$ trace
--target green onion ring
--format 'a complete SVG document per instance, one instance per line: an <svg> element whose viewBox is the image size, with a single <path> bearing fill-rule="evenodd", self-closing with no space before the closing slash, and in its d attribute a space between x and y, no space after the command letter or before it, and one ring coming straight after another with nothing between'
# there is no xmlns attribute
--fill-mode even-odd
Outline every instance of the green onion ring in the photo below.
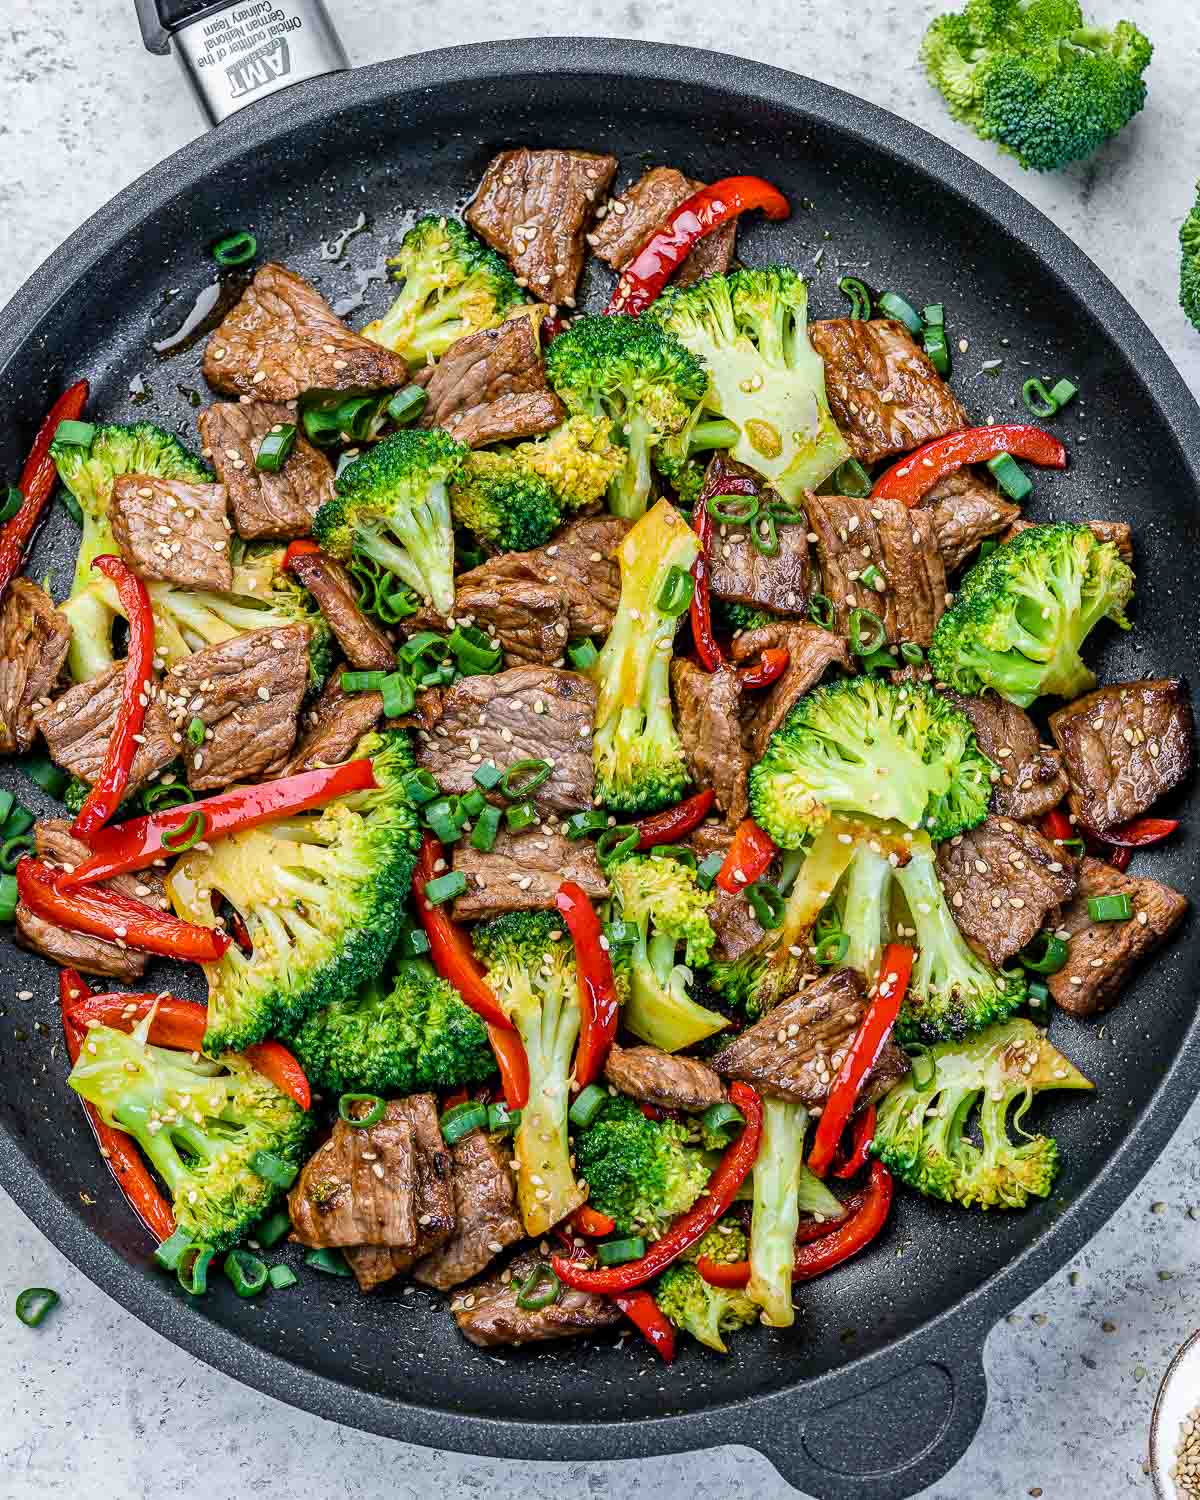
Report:
<svg viewBox="0 0 1200 1500"><path fill-rule="evenodd" d="M516 1305L524 1310L538 1311L556 1302L561 1294L561 1282L552 1267L547 1262L539 1262L519 1285L515 1299Z"/></svg>
<svg viewBox="0 0 1200 1500"><path fill-rule="evenodd" d="M177 855L185 852L193 847L204 838L207 831L207 819L205 813L199 809L193 809L183 822L161 836L161 847L171 854Z"/></svg>
<svg viewBox="0 0 1200 1500"><path fill-rule="evenodd" d="M364 1129L373 1126L382 1119L386 1110L386 1101L378 1095L367 1093L347 1093L341 1095L338 1102L338 1118L353 1129ZM359 1103L369 1105L367 1114L358 1116L351 1114L351 1106Z"/></svg>
<svg viewBox="0 0 1200 1500"><path fill-rule="evenodd" d="M720 524L735 525L748 525L760 512L760 498L755 495L724 494L710 497L707 502L707 509L712 519Z"/></svg>

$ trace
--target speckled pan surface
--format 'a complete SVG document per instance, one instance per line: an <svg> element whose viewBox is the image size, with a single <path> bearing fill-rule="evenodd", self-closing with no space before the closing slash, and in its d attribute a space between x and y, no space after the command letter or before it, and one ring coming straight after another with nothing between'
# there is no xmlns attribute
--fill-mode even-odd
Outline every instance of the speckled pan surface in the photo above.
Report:
<svg viewBox="0 0 1200 1500"><path fill-rule="evenodd" d="M1136 631L1099 643L1103 677L1192 673L1197 659L1193 570L1200 534L1200 411L1144 325L1091 263L1020 197L962 156L897 118L820 84L738 59L635 42L544 40L440 51L306 84L235 118L142 179L79 231L31 280L0 319L0 472L12 473L51 395L80 373L93 380L94 411L116 418L151 417L193 439L199 350L159 363L151 350L211 276L203 247L228 228L252 228L265 256L287 261L338 303L355 292L362 273L419 209L460 209L496 148L554 142L618 152L623 183L654 162L671 162L699 178L750 170L776 181L795 205L787 223L749 225L740 242L748 262L779 258L814 271L813 315L839 312L836 276L855 267L916 301L944 300L954 339L1009 339L1030 373L1069 373L1085 395L1059 423L1073 454L1068 474L1039 477L1031 514L1038 518L1127 516L1135 522L1139 585ZM1130 1191L1196 1093L1200 1032L1194 1020L1200 942L1192 923L1102 1025L1055 1017L1051 1036L1098 1084L1097 1096L1051 1102L1038 1112L1058 1137L1065 1164L1054 1198L1020 1215L967 1215L902 1196L886 1238L838 1275L804 1288L792 1332L747 1334L727 1361L690 1345L669 1373L629 1340L488 1358L464 1347L435 1299L396 1288L362 1298L352 1284L308 1276L290 1293L242 1304L224 1287L195 1305L147 1264L147 1243L111 1184L65 1080L51 967L5 946L0 964L0 1180L35 1221L98 1284L165 1335L244 1381L332 1418L435 1446L536 1458L601 1458L740 1442L760 1449L794 1482L820 1497L906 1495L939 1477L971 1440L985 1401L979 1350L992 1323L1064 1261ZM33 570L65 590L76 538L60 514L40 537ZM979 420L1009 412L1017 374L956 387ZM1200 881L1187 844L1139 863L1197 899ZM349 242L346 264L322 261L319 244L353 221L360 203L376 234ZM386 287L373 282L353 320L371 317L388 301ZM161 966L148 982L195 990L194 980ZM151 397L135 405L128 387L140 375Z"/></svg>

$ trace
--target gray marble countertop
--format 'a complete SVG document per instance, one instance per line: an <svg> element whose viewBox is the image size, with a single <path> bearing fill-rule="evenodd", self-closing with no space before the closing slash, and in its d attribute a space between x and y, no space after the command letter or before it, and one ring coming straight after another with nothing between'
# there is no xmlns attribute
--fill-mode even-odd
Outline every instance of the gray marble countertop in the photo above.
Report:
<svg viewBox="0 0 1200 1500"><path fill-rule="evenodd" d="M25 1330L5 1311L0 1366L0 1500L84 1495L150 1500L197 1492L222 1500L259 1494L309 1494L315 1485L351 1500L414 1500L436 1493L475 1500L605 1500L609 1497L781 1500L794 1493L760 1456L744 1448L594 1466L477 1460L378 1439L302 1414L240 1386L153 1334L84 1279L0 1193L0 1308L27 1284L58 1287L63 1304L39 1332ZM1194 149L1200 16L1180 0L1089 0L1096 18L1129 14L1156 42L1148 110L1095 161L1053 177L1030 176L950 122L914 62L931 3L766 0L738 9L711 0L554 4L546 0L469 0L448 12L426 0L392 8L373 0L328 0L352 59L362 62L436 46L543 32L622 35L730 51L807 73L871 99L943 136L1015 185L1090 254L1144 316L1195 392L1200 393L1200 339L1177 309L1177 226L1191 202L1200 156ZM1059 1500L1151 1494L1144 1463L1153 1392L1173 1350L1199 1324L1200 1104L1196 1105L1147 1179L1080 1256L993 1332L985 1350L991 1402L974 1446L925 1500L1031 1496ZM0 303L79 222L145 169L198 133L201 122L172 64L142 52L130 0L0 0Z"/></svg>

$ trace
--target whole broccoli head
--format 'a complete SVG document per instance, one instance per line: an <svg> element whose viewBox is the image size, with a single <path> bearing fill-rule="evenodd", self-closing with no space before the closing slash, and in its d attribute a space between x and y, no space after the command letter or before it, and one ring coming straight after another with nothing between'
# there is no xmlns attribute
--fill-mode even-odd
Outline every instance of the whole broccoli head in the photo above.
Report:
<svg viewBox="0 0 1200 1500"><path fill-rule="evenodd" d="M764 756L750 773L750 802L754 818L782 848L797 849L834 811L893 820L911 829L927 828L935 839L947 838L984 820L990 798L992 765L978 748L969 720L931 687L920 683L895 684L865 675L819 686L799 701L768 743Z"/></svg>
<svg viewBox="0 0 1200 1500"><path fill-rule="evenodd" d="M454 597L454 538L449 495L451 487L459 478L469 450L440 429L402 431L386 439L344 469L336 484L336 496L322 505L313 521L313 537L323 550L346 563L356 550L387 568L444 616L452 612Z"/></svg>
<svg viewBox="0 0 1200 1500"><path fill-rule="evenodd" d="M723 1336L758 1321L759 1308L744 1291L715 1287L703 1280L693 1263L701 1257L722 1264L739 1262L747 1257L747 1238L735 1219L721 1221L680 1259L666 1269L655 1284L654 1296L659 1309L676 1328L689 1334L707 1347L721 1353L729 1352Z"/></svg>
<svg viewBox="0 0 1200 1500"><path fill-rule="evenodd" d="M1027 1136L1019 1127L1035 1093L1050 1089L1088 1090L1093 1086L1028 1020L1016 1019L992 1026L964 1040L942 1042L927 1053L935 1068L933 1083L919 1089L911 1076L892 1089L880 1104L872 1150L897 1177L922 1193L967 1207L1023 1208L1031 1196L1047 1197L1059 1168L1055 1139L1044 1135ZM977 1105L979 1146L967 1135L969 1119ZM1025 1137L1019 1146L1009 1137L1009 1128Z"/></svg>
<svg viewBox="0 0 1200 1500"><path fill-rule="evenodd" d="M1181 251L1180 303L1191 323L1200 331L1200 183L1197 183L1197 201L1179 229Z"/></svg>
<svg viewBox="0 0 1200 1500"><path fill-rule="evenodd" d="M411 746L403 730L364 736L354 756L372 758L376 788L343 796L320 809L229 835L205 849L193 848L178 860L167 878L167 893L178 915L203 926L215 926L213 898L217 894L241 915L253 946L249 955L233 942L219 962L206 966L209 988L206 1052L244 1047L269 1035L292 1035L318 1009L350 999L383 966L400 933L420 836L418 818L405 792L404 779L414 766Z"/></svg>
<svg viewBox="0 0 1200 1500"><path fill-rule="evenodd" d="M1130 628L1125 612L1134 591L1134 575L1112 542L1101 542L1087 525L1055 524L1030 527L968 570L951 605L935 627L929 658L935 678L967 694L980 694L987 686L1023 709L1045 694L1073 698L1095 687L1096 677L1081 659L1080 649L1093 628L1105 617L1122 629Z"/></svg>
<svg viewBox="0 0 1200 1500"><path fill-rule="evenodd" d="M105 1122L131 1135L169 1191L177 1224L193 1243L215 1250L224 1250L239 1241L271 1206L279 1190L252 1168L256 1152L265 1151L297 1170L302 1164L311 1118L240 1055L226 1054L217 1063L146 1043L147 1020L131 1035L102 1025L89 1028L86 1045L67 1082L98 1110Z"/></svg>
<svg viewBox="0 0 1200 1500"><path fill-rule="evenodd" d="M814 489L851 454L829 411L822 360L812 347L807 334L807 288L802 276L787 266L773 266L712 276L681 290L666 292L651 313L705 363L711 380L704 406L736 426L737 437L729 448L730 456L761 474L786 500L802 501L805 489Z"/></svg>
<svg viewBox="0 0 1200 1500"><path fill-rule="evenodd" d="M468 454L449 494L453 518L500 551L524 551L547 542L562 522L563 513L555 488L516 454L482 450Z"/></svg>
<svg viewBox="0 0 1200 1500"><path fill-rule="evenodd" d="M929 25L920 54L933 85L942 93L953 116L1016 157L1024 168L1053 171L1089 156L1124 127L1143 106L1147 94L1143 75L1153 55L1150 42L1132 22L1122 20L1110 29L1087 25L1077 0L969 0L963 12L940 16Z"/></svg>
<svg viewBox="0 0 1200 1500"><path fill-rule="evenodd" d="M404 285L385 316L363 327L363 335L405 357L413 367L425 365L429 357L440 358L458 338L496 326L526 298L506 262L456 219L427 214L418 220L403 238L398 254L388 261L392 279Z"/></svg>
<svg viewBox="0 0 1200 1500"><path fill-rule="evenodd" d="M671 1120L654 1121L646 1118L636 1103L621 1094L610 1098L587 1127L576 1131L573 1138L576 1168L589 1190L588 1202L595 1209L613 1219L618 1231L658 1239L674 1218L692 1206L706 1185L711 1171L702 1153L688 1146L686 1128Z"/></svg>
<svg viewBox="0 0 1200 1500"><path fill-rule="evenodd" d="M617 515L634 518L644 515L651 490L651 454L656 442L683 428L707 389L707 376L700 362L672 335L650 319L618 315L581 317L548 346L545 365L550 383L572 413L611 421L627 447L625 463L609 485L609 507Z"/></svg>
<svg viewBox="0 0 1200 1500"><path fill-rule="evenodd" d="M571 512L600 505L616 475L625 467L627 449L613 439L613 423L605 416L573 415L544 437L519 444L510 451L549 483L563 508Z"/></svg>

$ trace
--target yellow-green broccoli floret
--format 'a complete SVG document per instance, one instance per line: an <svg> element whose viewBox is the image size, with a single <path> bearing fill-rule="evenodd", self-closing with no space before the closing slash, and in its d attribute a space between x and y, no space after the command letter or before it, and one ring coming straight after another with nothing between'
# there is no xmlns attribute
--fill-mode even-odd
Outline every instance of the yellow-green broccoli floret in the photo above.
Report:
<svg viewBox="0 0 1200 1500"><path fill-rule="evenodd" d="M744 1260L747 1255L747 1237L735 1219L721 1221L680 1259L664 1271L656 1283L654 1294L658 1307L674 1326L720 1354L729 1352L723 1336L758 1321L759 1307L744 1291L714 1287L703 1280L693 1263L702 1256L710 1261L723 1264Z"/></svg>
<svg viewBox="0 0 1200 1500"><path fill-rule="evenodd" d="M614 441L611 421L606 417L573 415L544 437L519 444L511 451L550 484L563 508L571 512L600 505L617 473L624 468L627 456L626 447Z"/></svg>
<svg viewBox="0 0 1200 1500"><path fill-rule="evenodd" d="M525 461L520 452L498 452L482 450L468 454L449 494L454 520L500 551L524 551L546 543L562 522L562 509L554 487Z"/></svg>
<svg viewBox="0 0 1200 1500"><path fill-rule="evenodd" d="M658 1238L675 1218L693 1205L707 1184L711 1171L702 1152L692 1147L687 1127L669 1119L654 1121L646 1118L637 1104L622 1094L609 1098L587 1127L575 1131L573 1139L576 1165L580 1177L588 1183L590 1206L613 1219L618 1232Z"/></svg>

